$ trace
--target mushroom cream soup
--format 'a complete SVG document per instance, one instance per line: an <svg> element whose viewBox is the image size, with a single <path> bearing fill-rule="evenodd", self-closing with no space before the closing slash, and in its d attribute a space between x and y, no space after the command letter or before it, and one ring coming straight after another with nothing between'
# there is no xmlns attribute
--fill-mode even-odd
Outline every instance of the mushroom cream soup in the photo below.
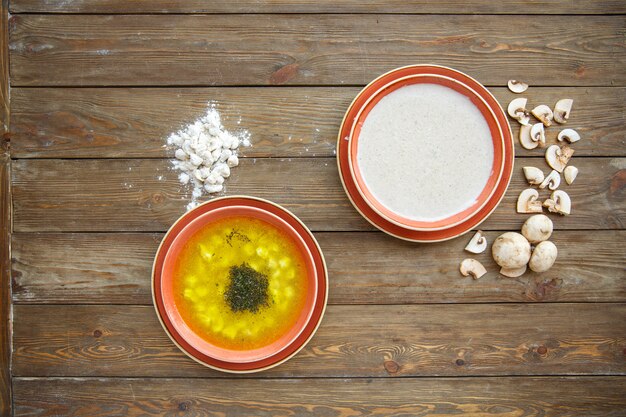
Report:
<svg viewBox="0 0 626 417"><path fill-rule="evenodd" d="M185 323L198 335L215 346L236 350L252 350L271 344L287 333L297 321L305 305L308 282L306 263L304 257L291 237L273 225L258 219L242 216L233 216L210 223L194 234L184 246L174 267L173 288L175 304Z"/></svg>
<svg viewBox="0 0 626 417"><path fill-rule="evenodd" d="M406 218L421 221L435 221L449 217L472 206L486 185L491 173L494 156L491 135L487 122L479 110L466 96L447 87L435 84L414 84L399 88L382 98L372 109L365 119L358 139L357 160L358 168L367 187L373 196L388 209Z"/></svg>

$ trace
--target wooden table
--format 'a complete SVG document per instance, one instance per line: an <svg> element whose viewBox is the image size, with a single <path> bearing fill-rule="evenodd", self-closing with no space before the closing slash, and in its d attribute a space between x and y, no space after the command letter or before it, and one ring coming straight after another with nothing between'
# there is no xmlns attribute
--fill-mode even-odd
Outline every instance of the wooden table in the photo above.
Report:
<svg viewBox="0 0 626 417"><path fill-rule="evenodd" d="M626 415L626 145L625 122L626 53L626 1L439 1L412 0L366 1L296 0L186 1L148 0L2 0L2 108L3 134L0 179L2 187L2 315L0 343L2 415L55 416L189 415L242 416L458 415ZM523 79L531 85L526 95L534 106L567 97L576 100L569 125L582 134L572 163L581 170L578 180L565 188L573 200L573 215L554 219L559 258L552 271L513 279L500 276L488 253L477 256L490 272L478 281L462 278L457 271L468 236L440 244L410 244L377 232L352 208L340 184L334 157L335 139L343 113L360 88L376 76L394 67L416 63L436 63L461 69L488 86L504 107L515 96L505 88L508 79ZM271 199L294 211L316 233L330 269L330 300L322 326L310 344L292 360L268 372L240 378L213 371L190 360L172 344L157 321L150 294L150 266L162 234L183 211L187 200L170 166L171 151L162 146L168 133L202 115L209 100L218 102L227 128L248 127L254 144L227 184L227 194L249 194ZM525 185L521 170L527 164L547 170L542 152L518 149L513 180L502 204L482 226L491 242L501 231L518 230L527 216L514 213L514 201ZM552 144L558 128L551 128L547 139Z"/></svg>

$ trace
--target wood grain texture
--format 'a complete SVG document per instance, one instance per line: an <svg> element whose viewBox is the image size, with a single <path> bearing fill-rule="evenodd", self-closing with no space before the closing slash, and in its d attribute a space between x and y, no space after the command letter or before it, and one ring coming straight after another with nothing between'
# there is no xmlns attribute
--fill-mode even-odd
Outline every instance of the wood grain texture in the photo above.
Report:
<svg viewBox="0 0 626 417"><path fill-rule="evenodd" d="M533 85L623 86L626 82L625 18L620 16L541 16L352 15L117 15L16 15L11 18L11 60L12 86L237 85L262 85L277 84L318 85L364 84L380 74L399 66L418 63L433 63L451 66L468 73L487 85L504 85L508 79L523 79Z"/></svg>
<svg viewBox="0 0 626 417"><path fill-rule="evenodd" d="M84 416L165 416L180 415L232 417L247 415L286 417L292 416L315 417L368 415L373 417L392 416L422 416L454 417L460 415L490 416L517 415L526 417L581 416L620 417L626 404L623 394L626 389L626 378L587 377L529 378L500 378L435 378L303 380L275 379L231 379L209 380L185 379L163 379L17 378L15 382L16 416L44 417L61 415Z"/></svg>
<svg viewBox="0 0 626 417"><path fill-rule="evenodd" d="M464 1L460 0L433 1L423 0L379 0L369 1L347 0L337 1L325 0L240 0L235 2L226 0L207 1L201 0L173 1L167 0L134 0L131 4L124 0L74 0L70 1L56 0L12 0L10 10L14 13L192 13L404 13L427 14L435 13L446 14L580 14L613 14L626 13L626 7L621 0L599 0L573 2L566 0L521 2L517 0L504 0L496 2L477 0Z"/></svg>
<svg viewBox="0 0 626 417"><path fill-rule="evenodd" d="M319 330L307 347L285 364L263 373L263 376L311 377L460 376L497 375L539 375L626 374L625 350L626 346L626 304L557 304L498 304L329 306ZM137 377L224 376L219 372L208 369L188 358L171 342L158 321L153 306L45 306L15 305L13 376L130 376Z"/></svg>
<svg viewBox="0 0 626 417"><path fill-rule="evenodd" d="M190 196L182 189L168 160L18 160L13 163L14 230L20 232L48 231L165 231L183 212ZM227 194L246 194L270 199L290 209L314 231L329 231L374 230L352 206L346 196L339 180L335 159L330 158L262 159L251 158L243 161L226 183ZM571 163L580 169L580 175L572 185L562 185L572 199L572 215L561 218L555 216L555 228L560 229L622 229L626 223L626 158L578 158L574 157ZM515 214L515 205L519 192L528 186L522 175L522 167L528 165L538 166L548 173L546 162L539 158L518 158L511 185L502 203L481 227L487 230L519 229L526 216ZM540 198L546 198L551 194L543 189Z"/></svg>
<svg viewBox="0 0 626 417"><path fill-rule="evenodd" d="M11 214L11 196L10 173L11 161L7 142L0 137L0 415L9 415L11 411L11 376L10 372L11 360L11 333L12 329L11 320L11 228L12 223ZM6 13L5 4L3 4L0 13Z"/></svg>
<svg viewBox="0 0 626 417"><path fill-rule="evenodd" d="M354 87L249 87L245 88L122 88L106 89L84 88L13 88L12 93L12 124L13 139L12 154L14 158L98 158L161 157L172 156L172 150L163 148L164 140L169 134L204 114L208 100L217 102L226 128L232 131L244 128L250 131L254 146L244 151L250 157L332 156L335 151L336 139L344 113L361 88ZM576 129L584 138L576 144L576 156L626 156L625 105L626 90L622 88L531 87L523 96L528 98L530 109L539 104L552 105L565 96L574 99L574 109L567 127ZM519 124L513 120L512 125L517 155L536 156L543 154L541 150L527 151L518 145ZM503 108L516 96L507 89L500 87L491 89ZM559 125L547 129L548 143L555 143L557 133L564 127Z"/></svg>
<svg viewBox="0 0 626 417"><path fill-rule="evenodd" d="M557 231L551 239L559 248L558 262L549 272L542 274L529 272L519 279L501 278L489 252L473 256L462 250L470 237L449 242L425 245L416 245L395 239L378 232L348 233L315 233L328 263L330 281L329 304L404 304L427 303L530 302L578 301L593 302L626 302L626 256L623 249L626 245L626 231L598 231L593 233L572 231ZM18 233L13 235L12 248L13 301L17 303L108 304L152 304L150 281L152 261L162 235L142 233L106 233L88 234L48 233L42 234ZM461 277L458 271L459 262L468 255L478 259L490 272L478 281ZM488 242L493 242L500 232L487 233Z"/></svg>
<svg viewBox="0 0 626 417"><path fill-rule="evenodd" d="M0 415L4 416L12 414L11 352L11 339L12 335L11 316L11 233L12 223L11 192L11 177L10 140L9 133L10 123L8 49L8 0L1 0L0 5Z"/></svg>

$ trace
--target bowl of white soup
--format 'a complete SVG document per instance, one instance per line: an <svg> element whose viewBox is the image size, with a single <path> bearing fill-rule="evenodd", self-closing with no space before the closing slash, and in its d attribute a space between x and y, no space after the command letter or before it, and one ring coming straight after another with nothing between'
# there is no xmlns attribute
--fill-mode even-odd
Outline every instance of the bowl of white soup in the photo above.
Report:
<svg viewBox="0 0 626 417"><path fill-rule="evenodd" d="M349 137L349 170L359 194L371 209L389 222L410 230L434 231L452 228L475 216L492 198L505 170L505 135L492 106L452 71L447 75L419 73L394 79L373 93L358 112Z"/></svg>

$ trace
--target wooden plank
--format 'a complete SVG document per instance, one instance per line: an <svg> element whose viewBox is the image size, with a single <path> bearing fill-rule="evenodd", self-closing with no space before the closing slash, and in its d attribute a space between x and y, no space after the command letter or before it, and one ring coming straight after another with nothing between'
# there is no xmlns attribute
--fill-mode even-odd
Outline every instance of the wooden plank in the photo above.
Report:
<svg viewBox="0 0 626 417"><path fill-rule="evenodd" d="M323 85L364 84L380 74L398 66L429 62L452 66L468 73L488 85L504 85L508 79L524 79L533 85L612 86L626 84L625 20L623 16L527 16L515 14L506 16L386 15L124 15L15 15L11 20L11 69L13 86L234 85L261 85L276 84Z"/></svg>
<svg viewBox="0 0 626 417"><path fill-rule="evenodd" d="M13 141L12 154L14 158L98 158L161 157L172 156L172 151L162 147L165 138L172 132L202 115L209 100L217 102L227 129L235 131L243 127L250 131L255 146L245 150L245 157L264 157L332 156L335 150L336 138L344 113L361 88L353 87L285 87L279 88L252 87L248 88L122 88L108 89L86 88L13 88L12 93L12 121ZM576 156L626 156L626 133L623 128L626 111L625 102L626 90L622 88L604 88L539 87L530 89L523 95L529 98L529 107L544 103L552 106L562 97L574 98L575 106L568 127L575 128L584 138L576 144ZM491 88L504 109L515 96L506 87ZM555 143L561 125L547 129L548 143ZM516 155L541 155L541 150L528 151L517 145ZM519 133L518 123L513 121L512 126L516 144Z"/></svg>
<svg viewBox="0 0 626 417"><path fill-rule="evenodd" d="M501 378L452 378L350 379L304 380L274 379L228 379L212 380L182 379L165 379L17 378L15 382L16 415L41 416L63 415L84 416L151 416L191 414L201 416L236 416L247 415L290 416L295 415L308 417L365 415L372 416L426 416L451 417L461 415L497 416L504 415L542 416L597 416L601 417L622 416L626 402L623 394L626 389L626 378L589 377L527 378Z"/></svg>
<svg viewBox="0 0 626 417"><path fill-rule="evenodd" d="M416 245L388 237L379 232L351 233L316 233L330 270L330 304L382 304L512 302L558 301L613 302L626 302L626 284L625 263L626 231L598 231L593 233L573 231L557 231L551 239L559 248L559 260L548 273L538 274L529 272L519 279L502 279L489 252L475 256L490 272L478 281L462 278L458 271L459 262L468 255L463 249L469 238L428 245ZM42 234L18 233L13 235L12 252L13 299L15 303L108 304L152 304L150 278L153 256L163 235L140 233L106 233L88 234L48 233ZM486 236L491 243L500 232L489 232Z"/></svg>
<svg viewBox="0 0 626 417"><path fill-rule="evenodd" d="M0 5L0 415L6 416L12 414L11 349L12 326L11 321L11 239L12 219L11 196L11 169L9 128L10 124L8 46L8 0L1 0Z"/></svg>
<svg viewBox="0 0 626 417"><path fill-rule="evenodd" d="M13 166L14 229L20 232L48 231L165 231L184 211L190 195L182 189L168 160L15 160ZM249 194L273 200L293 211L313 230L320 231L374 230L351 205L341 186L334 158L245 159L229 179L226 185L228 194ZM579 178L571 185L563 185L573 201L572 215L555 219L556 229L622 229L626 223L626 200L623 193L626 188L626 158L578 158L574 157L573 162L580 170ZM527 187L521 171L524 165L538 166L548 173L548 169L543 158L518 158L512 183L502 203L481 227L487 230L519 229L527 216L515 215L515 203L521 190ZM550 193L543 189L540 198L547 198Z"/></svg>
<svg viewBox="0 0 626 417"><path fill-rule="evenodd" d="M626 375L624 352L626 348L626 304L557 304L470 304L329 306L320 328L308 346L290 361L263 374L269 376L304 377L332 377L545 375L549 374L570 375ZM194 376L213 377L224 375L200 365L185 356L170 340L163 330L152 306L116 306L15 305L13 376L96 376L171 377Z"/></svg>
<svg viewBox="0 0 626 417"><path fill-rule="evenodd" d="M404 13L427 14L566 14L613 14L626 13L626 7L622 1L616 0L573 2L566 0L550 1L546 0L521 3L516 0L505 0L494 2L479 0L462 1L458 0L439 1L417 0L377 0L371 1L343 0L339 2L328 0L240 0L236 2L221 0L208 2L201 0L189 0L182 2L174 2L167 0L135 0L131 4L123 0L73 0L69 2L61 0L12 0L11 5L11 13L120 13L124 14L143 13Z"/></svg>

